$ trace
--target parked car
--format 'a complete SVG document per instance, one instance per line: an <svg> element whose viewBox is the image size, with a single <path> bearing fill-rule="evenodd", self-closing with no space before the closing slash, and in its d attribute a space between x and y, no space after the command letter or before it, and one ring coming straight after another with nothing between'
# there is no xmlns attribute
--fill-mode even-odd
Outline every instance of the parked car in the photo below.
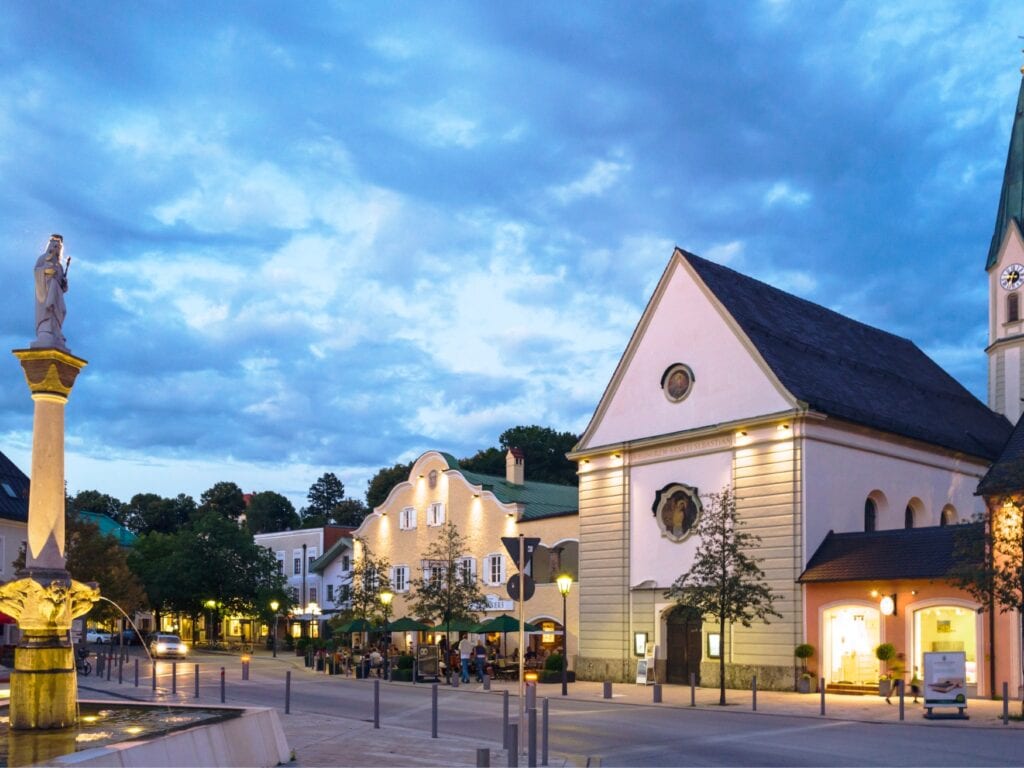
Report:
<svg viewBox="0 0 1024 768"><path fill-rule="evenodd" d="M86 643L108 644L112 642L112 637L111 633L95 629L89 629L86 633Z"/></svg>
<svg viewBox="0 0 1024 768"><path fill-rule="evenodd" d="M126 629L121 634L125 645L140 645L144 644L144 639L135 629Z"/></svg>
<svg viewBox="0 0 1024 768"><path fill-rule="evenodd" d="M178 635L160 633L154 635L150 643L150 652L154 658L158 658L172 656L180 658L186 658L188 651L188 645L180 639Z"/></svg>

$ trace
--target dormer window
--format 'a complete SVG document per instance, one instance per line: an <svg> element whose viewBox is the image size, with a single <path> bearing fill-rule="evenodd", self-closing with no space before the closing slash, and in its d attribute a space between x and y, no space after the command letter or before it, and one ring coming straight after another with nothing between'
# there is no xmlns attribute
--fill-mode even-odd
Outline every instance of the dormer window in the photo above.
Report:
<svg viewBox="0 0 1024 768"><path fill-rule="evenodd" d="M11 485L6 482L2 482L0 485L8 496L12 498L17 498L17 494L11 486Z"/></svg>
<svg viewBox="0 0 1024 768"><path fill-rule="evenodd" d="M1020 307L1019 294L1015 292L1007 295L1007 322L1018 322L1020 319Z"/></svg>

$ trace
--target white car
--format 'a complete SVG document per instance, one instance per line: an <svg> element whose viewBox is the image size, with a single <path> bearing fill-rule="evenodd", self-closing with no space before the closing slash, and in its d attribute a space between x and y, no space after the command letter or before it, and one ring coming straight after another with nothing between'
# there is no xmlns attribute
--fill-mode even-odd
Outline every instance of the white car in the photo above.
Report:
<svg viewBox="0 0 1024 768"><path fill-rule="evenodd" d="M173 656L180 658L186 658L188 651L188 645L184 642L176 635L159 633L152 638L150 645L150 652L154 658Z"/></svg>
<svg viewBox="0 0 1024 768"><path fill-rule="evenodd" d="M112 642L112 637L111 633L89 628L86 633L86 643L108 644Z"/></svg>

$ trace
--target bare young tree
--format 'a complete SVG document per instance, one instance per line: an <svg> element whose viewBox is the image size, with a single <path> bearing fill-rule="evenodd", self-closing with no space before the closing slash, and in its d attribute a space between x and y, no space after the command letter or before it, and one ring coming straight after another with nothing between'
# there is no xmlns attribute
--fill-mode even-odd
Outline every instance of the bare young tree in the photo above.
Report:
<svg viewBox="0 0 1024 768"><path fill-rule="evenodd" d="M725 637L725 624L737 622L748 628L756 620L768 623L768 616L782 617L772 606L781 596L764 583L764 573L758 565L759 561L746 554L758 548L760 537L743 531L744 523L737 515L736 498L732 489L727 486L721 492L708 494L706 505L697 523L696 532L700 539L691 568L678 577L666 594L679 605L688 607L717 620L721 637ZM725 653L721 653L719 660L720 705L726 705L725 682Z"/></svg>

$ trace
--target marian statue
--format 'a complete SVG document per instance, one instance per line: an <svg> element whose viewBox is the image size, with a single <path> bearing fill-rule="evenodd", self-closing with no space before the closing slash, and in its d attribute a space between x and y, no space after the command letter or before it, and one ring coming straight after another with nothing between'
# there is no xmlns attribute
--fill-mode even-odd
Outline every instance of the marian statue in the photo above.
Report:
<svg viewBox="0 0 1024 768"><path fill-rule="evenodd" d="M46 251L39 257L34 268L35 284L35 307L36 339L30 346L34 348L56 348L67 350L66 340L62 332L62 327L66 314L64 295L68 288L66 268L70 263L70 256L66 264L62 264L61 259L63 252L63 237L54 233L50 238Z"/></svg>

